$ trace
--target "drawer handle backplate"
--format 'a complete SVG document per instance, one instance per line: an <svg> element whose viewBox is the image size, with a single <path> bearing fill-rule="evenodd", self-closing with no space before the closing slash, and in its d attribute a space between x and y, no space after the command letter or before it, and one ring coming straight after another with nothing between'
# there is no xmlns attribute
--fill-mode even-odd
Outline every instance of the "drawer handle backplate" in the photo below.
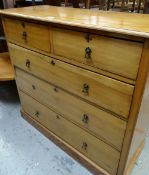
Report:
<svg viewBox="0 0 149 175"><path fill-rule="evenodd" d="M26 61L26 67L29 68L30 68L30 60L28 58Z"/></svg>
<svg viewBox="0 0 149 175"><path fill-rule="evenodd" d="M23 23L21 24L24 29L25 27L25 22L21 22Z"/></svg>
<svg viewBox="0 0 149 175"><path fill-rule="evenodd" d="M91 41L92 39L91 35L92 34L89 33L85 34L85 38L87 42Z"/></svg>
<svg viewBox="0 0 149 175"><path fill-rule="evenodd" d="M58 115L55 116L57 117L55 118L60 119L60 116Z"/></svg>
<svg viewBox="0 0 149 175"><path fill-rule="evenodd" d="M82 118L82 120L86 125L88 122L89 118L87 114L84 114Z"/></svg>
<svg viewBox="0 0 149 175"><path fill-rule="evenodd" d="M55 63L53 59L51 62L51 66L52 64L54 67Z"/></svg>
<svg viewBox="0 0 149 175"><path fill-rule="evenodd" d="M91 57L91 55L92 51L90 47L87 47L85 50L85 58L90 59Z"/></svg>
<svg viewBox="0 0 149 175"><path fill-rule="evenodd" d="M27 41L27 32L24 31L22 34L22 39L25 41Z"/></svg>
<svg viewBox="0 0 149 175"><path fill-rule="evenodd" d="M82 150L83 148L86 152L88 146L86 142L83 142L82 145Z"/></svg>
<svg viewBox="0 0 149 175"><path fill-rule="evenodd" d="M83 95L89 95L89 85L85 83L83 85L83 90L81 91L85 94Z"/></svg>
<svg viewBox="0 0 149 175"><path fill-rule="evenodd" d="M39 117L39 113L40 112L36 111L35 116L38 117Z"/></svg>
<svg viewBox="0 0 149 175"><path fill-rule="evenodd" d="M35 90L36 89L35 85L32 85L32 89Z"/></svg>
<svg viewBox="0 0 149 175"><path fill-rule="evenodd" d="M54 87L54 91L57 92L58 92L58 87Z"/></svg>

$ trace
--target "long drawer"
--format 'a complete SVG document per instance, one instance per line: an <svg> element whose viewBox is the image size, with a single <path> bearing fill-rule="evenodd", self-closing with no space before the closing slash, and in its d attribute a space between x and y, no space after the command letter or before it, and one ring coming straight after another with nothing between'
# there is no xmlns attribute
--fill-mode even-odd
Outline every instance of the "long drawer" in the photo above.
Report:
<svg viewBox="0 0 149 175"><path fill-rule="evenodd" d="M74 122L84 128L88 130L95 135L108 143L112 145L120 151L121 149L122 144L125 131L126 127L126 122L106 112L91 105L68 93L37 78L19 69L16 69L16 77L17 85L19 89L25 92L42 103L43 104L53 109L68 119Z"/></svg>
<svg viewBox="0 0 149 175"><path fill-rule="evenodd" d="M129 78L135 80L137 75L140 60L142 51L143 45L142 43L129 41L120 39L113 38L96 35L88 33L78 32L75 31L56 28L53 28L52 30L53 50L55 55L58 55L66 58L75 60L79 62L83 62L85 64L99 68L103 70Z"/></svg>
<svg viewBox="0 0 149 175"><path fill-rule="evenodd" d="M92 160L94 162L99 165L112 174L116 174L116 172L120 155L120 153L114 149L98 139L83 130L72 123L68 121L59 115L48 108L42 105L28 96L21 92L20 93L20 97L23 109L23 110L48 129L68 143L76 149Z"/></svg>
<svg viewBox="0 0 149 175"><path fill-rule="evenodd" d="M127 118L129 114L129 111L131 103L134 86L129 85L119 81L91 72L69 64L65 63L61 61L55 60L49 57L44 56L20 47L10 44L9 43L9 47L13 64L22 69L33 74L62 88L87 100L102 107L112 111L122 116Z"/></svg>
<svg viewBox="0 0 149 175"><path fill-rule="evenodd" d="M7 38L8 41L14 43L21 45L25 46L23 47L28 47L38 49L46 52L50 52L50 36L49 27L45 25L38 24L27 22L22 21L20 20L16 20L8 18L4 18L4 22L5 30Z"/></svg>

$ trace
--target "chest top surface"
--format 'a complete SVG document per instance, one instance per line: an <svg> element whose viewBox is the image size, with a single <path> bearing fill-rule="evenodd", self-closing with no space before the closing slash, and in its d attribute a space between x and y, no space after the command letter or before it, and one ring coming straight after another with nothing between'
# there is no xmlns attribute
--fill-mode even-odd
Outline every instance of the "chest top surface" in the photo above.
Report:
<svg viewBox="0 0 149 175"><path fill-rule="evenodd" d="M52 23L62 24L70 26L93 29L97 30L113 32L123 34L138 36L142 37L149 38L149 15L143 14L134 14L118 12L108 12L92 10L84 9L76 9L72 8L58 7L44 5L42 6L35 6L29 7L0 10L0 14L10 16L17 17L34 20L47 22Z"/></svg>

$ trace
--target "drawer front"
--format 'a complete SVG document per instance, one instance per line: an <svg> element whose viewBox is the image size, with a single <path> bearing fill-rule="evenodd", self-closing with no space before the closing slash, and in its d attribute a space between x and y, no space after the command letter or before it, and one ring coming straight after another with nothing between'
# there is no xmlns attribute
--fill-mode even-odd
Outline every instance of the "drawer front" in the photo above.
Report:
<svg viewBox="0 0 149 175"><path fill-rule="evenodd" d="M25 92L45 105L51 108L52 108L63 116L79 125L84 128L88 130L95 135L113 146L120 151L121 150L122 142L123 140L126 127L126 122L106 112L91 105L68 93L37 78L19 69L16 69L16 77L17 85L19 89Z"/></svg>
<svg viewBox="0 0 149 175"><path fill-rule="evenodd" d="M21 91L20 94L23 110L44 126L61 138L86 156L109 172L113 174L116 174L116 172L120 155L120 153L111 147L106 144L75 125L54 112L48 108L47 108L23 93ZM73 140L72 138L73 135Z"/></svg>
<svg viewBox="0 0 149 175"><path fill-rule="evenodd" d="M122 116L127 118L129 113L130 106L134 87L132 86L95 73L77 67L57 60L53 60L52 58L44 56L20 47L11 44L11 46L9 47L13 64L29 72L66 90L74 94L78 95L87 100L100 106L116 113Z"/></svg>
<svg viewBox="0 0 149 175"><path fill-rule="evenodd" d="M78 61L78 62L82 62L85 64L96 67L109 72L120 75L124 77L132 79L136 79L137 74L140 60L142 51L143 44L141 43L134 42L118 39L107 37L96 35L88 35L85 33L77 32L69 30L66 30L55 28L52 30L54 54L57 55Z"/></svg>
<svg viewBox="0 0 149 175"><path fill-rule="evenodd" d="M46 52L50 52L50 35L49 28L48 26L32 23L25 22L23 21L6 18L4 18L4 22L6 37L7 35L7 40L13 43L20 44L18 45L22 45L25 47L29 47L41 50Z"/></svg>

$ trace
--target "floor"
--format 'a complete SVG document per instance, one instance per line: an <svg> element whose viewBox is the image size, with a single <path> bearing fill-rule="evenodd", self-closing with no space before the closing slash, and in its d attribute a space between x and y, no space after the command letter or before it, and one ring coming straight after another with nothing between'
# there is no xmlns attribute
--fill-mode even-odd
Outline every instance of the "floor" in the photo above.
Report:
<svg viewBox="0 0 149 175"><path fill-rule="evenodd" d="M16 87L14 82L9 82L5 83L0 83L0 175L93 175L89 172L78 163L70 157L50 141L40 133L28 123L20 116L20 106L19 99L17 94ZM148 175L149 169L148 163L149 161L149 135L148 133L145 147L131 175Z"/></svg>

